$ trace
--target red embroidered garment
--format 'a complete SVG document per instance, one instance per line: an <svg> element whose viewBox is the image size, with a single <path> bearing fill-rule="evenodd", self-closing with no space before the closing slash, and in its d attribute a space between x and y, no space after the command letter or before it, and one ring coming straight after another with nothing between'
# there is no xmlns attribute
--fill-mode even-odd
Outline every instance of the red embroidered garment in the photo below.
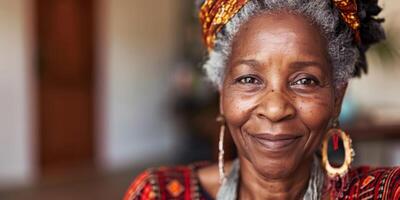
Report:
<svg viewBox="0 0 400 200"><path fill-rule="evenodd" d="M168 200L172 199L181 200L213 200L210 196L200 185L196 172L198 168L208 165L208 163L204 162L202 163L198 163L187 166L167 167L162 167L155 169L149 169L143 172L139 175L137 177L131 185L125 195L124 200Z"/></svg>
<svg viewBox="0 0 400 200"><path fill-rule="evenodd" d="M375 169L368 167L360 167L350 171L348 175L349 179L348 183L343 193L343 197L339 199L354 200L362 199L365 200L373 199L392 200L400 200L400 168L375 168Z"/></svg>
<svg viewBox="0 0 400 200"><path fill-rule="evenodd" d="M193 165L173 167L162 167L155 169L150 169L143 172L136 178L129 188L123 200L169 200L173 199L180 200L213 200L210 196L204 189L199 182L196 171L199 168L206 165L206 163ZM388 200L400 200L400 168L381 168L359 167L348 172L348 180L340 200L356 200L360 199L367 200L373 200L377 199Z"/></svg>

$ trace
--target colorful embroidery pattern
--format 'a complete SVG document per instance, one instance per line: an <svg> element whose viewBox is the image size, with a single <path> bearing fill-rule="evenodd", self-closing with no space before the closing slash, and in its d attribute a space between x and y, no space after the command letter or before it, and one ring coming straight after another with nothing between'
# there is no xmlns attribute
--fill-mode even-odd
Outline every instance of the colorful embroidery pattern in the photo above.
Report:
<svg viewBox="0 0 400 200"><path fill-rule="evenodd" d="M205 161L204 163L186 166L170 167L162 167L155 169L149 169L139 175L131 185L125 195L124 200L209 200L213 200L200 185L196 172L197 169L208 165ZM371 199L388 200L400 200L400 168L378 168L374 169L369 167L360 167L350 171L347 175L348 181L338 200L367 200Z"/></svg>
<svg viewBox="0 0 400 200"><path fill-rule="evenodd" d="M187 166L170 167L161 167L157 169L150 169L140 174L131 185L125 195L124 200L153 200L157 199L164 200L168 200L172 199L177 200L210 200L209 196L202 189L199 183L195 170L200 167L208 165L204 162Z"/></svg>
<svg viewBox="0 0 400 200"><path fill-rule="evenodd" d="M369 167L361 167L356 169L349 172L349 181L346 188L343 192L343 196L339 199L353 200L360 199L367 200L371 199L394 200L399 199L400 195L400 168L379 168L373 169Z"/></svg>

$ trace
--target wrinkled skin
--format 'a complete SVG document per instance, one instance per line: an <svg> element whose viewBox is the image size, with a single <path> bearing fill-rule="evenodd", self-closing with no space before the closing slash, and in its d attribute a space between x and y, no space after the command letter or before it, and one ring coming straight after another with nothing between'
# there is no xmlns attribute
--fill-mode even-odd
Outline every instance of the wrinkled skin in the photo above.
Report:
<svg viewBox="0 0 400 200"><path fill-rule="evenodd" d="M312 25L305 17L282 11L277 13L260 15L253 18L243 25L236 36L232 48L232 52L228 60L223 84L220 89L220 112L224 117L236 145L241 163L240 199L298 199L303 195L308 182L313 155L318 149L330 121L339 115L340 109L346 86L336 87L333 83L332 67L329 62L326 42L316 26Z"/></svg>

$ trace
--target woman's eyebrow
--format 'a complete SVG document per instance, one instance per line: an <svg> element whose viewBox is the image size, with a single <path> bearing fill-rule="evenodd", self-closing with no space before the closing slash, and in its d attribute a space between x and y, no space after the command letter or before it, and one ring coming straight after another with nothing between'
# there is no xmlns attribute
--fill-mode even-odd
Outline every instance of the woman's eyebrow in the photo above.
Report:
<svg viewBox="0 0 400 200"><path fill-rule="evenodd" d="M322 68L325 66L321 63L316 61L297 61L292 63L288 66L291 68L301 69L304 68L313 66L316 67Z"/></svg>
<svg viewBox="0 0 400 200"><path fill-rule="evenodd" d="M303 68L313 66L322 68L324 66L322 63L315 61L298 61L290 63L289 67L292 68ZM233 62L233 66L243 65L247 65L251 67L258 67L262 64L258 61L253 59L242 59Z"/></svg>
<svg viewBox="0 0 400 200"><path fill-rule="evenodd" d="M252 67L256 67L260 66L260 62L256 61L258 60L250 59L240 59L242 60L238 60L233 62L233 66L246 65Z"/></svg>

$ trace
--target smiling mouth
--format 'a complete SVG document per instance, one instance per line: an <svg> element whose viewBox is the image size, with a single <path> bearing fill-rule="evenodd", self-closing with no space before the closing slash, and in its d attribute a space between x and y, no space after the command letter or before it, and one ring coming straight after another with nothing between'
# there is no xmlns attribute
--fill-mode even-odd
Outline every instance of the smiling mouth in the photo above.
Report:
<svg viewBox="0 0 400 200"><path fill-rule="evenodd" d="M299 140L302 136L296 135L290 135L280 134L276 135L268 134L250 134L251 138L259 144L265 149L269 151L273 151L277 152L278 151L282 151L288 149L293 144Z"/></svg>

